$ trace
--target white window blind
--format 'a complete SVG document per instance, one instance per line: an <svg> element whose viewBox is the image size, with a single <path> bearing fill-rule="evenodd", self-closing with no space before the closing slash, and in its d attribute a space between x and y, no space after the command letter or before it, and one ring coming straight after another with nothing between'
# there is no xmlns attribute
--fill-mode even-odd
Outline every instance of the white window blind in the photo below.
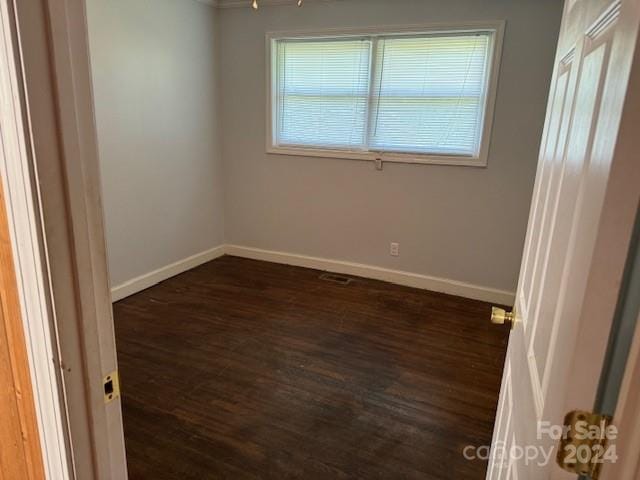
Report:
<svg viewBox="0 0 640 480"><path fill-rule="evenodd" d="M278 118L277 141L279 145L292 145L339 148L365 148L370 72L371 41L364 39L350 40L298 40L278 42L277 61Z"/></svg>
<svg viewBox="0 0 640 480"><path fill-rule="evenodd" d="M493 31L474 32L389 35L338 38L278 39L274 41L272 92L273 144L280 147L296 147L381 153L477 157L481 148L492 48Z"/></svg>
<svg viewBox="0 0 640 480"><path fill-rule="evenodd" d="M431 36L419 38L381 38L377 48L372 119L372 128L369 145L371 149L386 151L473 156L478 153L482 127L484 101L487 85L486 81L489 40L488 34L467 35Z"/></svg>

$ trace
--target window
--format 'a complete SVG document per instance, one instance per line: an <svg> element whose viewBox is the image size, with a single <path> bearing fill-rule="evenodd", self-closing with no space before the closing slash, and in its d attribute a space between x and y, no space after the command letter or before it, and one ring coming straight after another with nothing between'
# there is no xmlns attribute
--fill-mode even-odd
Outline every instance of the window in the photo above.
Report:
<svg viewBox="0 0 640 480"><path fill-rule="evenodd" d="M421 33L324 36L275 36L270 37L271 59L269 119L270 125L268 152L392 161L485 165L493 106L492 94L495 90L494 60L499 27Z"/></svg>

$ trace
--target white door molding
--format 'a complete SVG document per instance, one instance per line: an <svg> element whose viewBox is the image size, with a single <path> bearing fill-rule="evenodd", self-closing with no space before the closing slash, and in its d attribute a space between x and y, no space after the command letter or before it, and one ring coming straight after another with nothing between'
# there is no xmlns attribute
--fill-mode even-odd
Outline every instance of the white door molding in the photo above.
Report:
<svg viewBox="0 0 640 480"><path fill-rule="evenodd" d="M13 0L19 31L26 98L35 167L40 193L42 218L62 366L75 479L127 480L120 398L105 404L103 378L117 368L104 236L98 158L91 83L85 7L85 0L49 0L31 1Z"/></svg>
<svg viewBox="0 0 640 480"><path fill-rule="evenodd" d="M32 164L23 107L24 98L21 79L19 52L16 48L15 28L12 3L3 0L0 4L0 77L0 117L0 174L6 194L6 206L15 264L16 274L28 353L44 468L47 478L65 480L69 479L71 462L67 441L68 428L60 375L53 313L50 302L48 282L37 197L37 187L34 188Z"/></svg>

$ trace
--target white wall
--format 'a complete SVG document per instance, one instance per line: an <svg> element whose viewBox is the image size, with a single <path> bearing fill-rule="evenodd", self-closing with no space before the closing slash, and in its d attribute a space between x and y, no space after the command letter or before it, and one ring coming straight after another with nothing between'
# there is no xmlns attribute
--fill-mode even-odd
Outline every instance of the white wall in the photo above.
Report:
<svg viewBox="0 0 640 480"><path fill-rule="evenodd" d="M347 0L338 2L307 2L303 9L290 6L264 7L255 12L248 8L220 9L220 36L223 47L220 52L221 126L222 155L224 159L226 243L349 261L472 283L482 286L514 291L520 262L562 6L557 0ZM272 31L380 25L399 25L426 22L455 22L504 18L507 23L492 139L487 169L426 165L386 164L382 172L376 171L371 163L349 160L265 155L265 32ZM399 258L389 255L389 242L401 242Z"/></svg>
<svg viewBox="0 0 640 480"><path fill-rule="evenodd" d="M249 8L216 9L192 0L87 0L111 284L117 286L223 243L359 263L511 291L515 289L525 231L562 4L556 0L482 0L423 0L376 0L308 1L302 9L292 6L264 6L256 12ZM488 168L387 164L380 173L370 163L351 160L266 155L265 150L265 32L272 31L464 21L505 19L507 23ZM174 266L122 290L125 295L181 269ZM400 242L400 257L389 256L390 241Z"/></svg>
<svg viewBox="0 0 640 480"><path fill-rule="evenodd" d="M102 180L111 285L116 285L224 243L223 183L216 109L217 88L216 79L218 39L215 8L190 0L88 0L88 17Z"/></svg>

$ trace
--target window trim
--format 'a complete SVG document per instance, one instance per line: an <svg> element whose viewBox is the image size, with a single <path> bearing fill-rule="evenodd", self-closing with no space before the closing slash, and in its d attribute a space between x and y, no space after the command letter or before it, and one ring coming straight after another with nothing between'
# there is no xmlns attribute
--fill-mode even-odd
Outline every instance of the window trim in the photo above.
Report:
<svg viewBox="0 0 640 480"><path fill-rule="evenodd" d="M299 30L267 32L266 37L266 153L270 154L347 159L355 160L418 164L456 165L482 167L486 167L487 163L493 123L505 25L505 20L458 23L436 23L414 25L337 29L311 30ZM423 154L367 151L313 147L282 146L274 143L275 137L276 113L273 107L277 101L273 86L277 80L276 56L274 52L276 41L288 39L317 39L343 37L381 36L394 35L394 36L475 32L493 32L490 50L488 80L485 99L484 112L479 154L475 156Z"/></svg>

